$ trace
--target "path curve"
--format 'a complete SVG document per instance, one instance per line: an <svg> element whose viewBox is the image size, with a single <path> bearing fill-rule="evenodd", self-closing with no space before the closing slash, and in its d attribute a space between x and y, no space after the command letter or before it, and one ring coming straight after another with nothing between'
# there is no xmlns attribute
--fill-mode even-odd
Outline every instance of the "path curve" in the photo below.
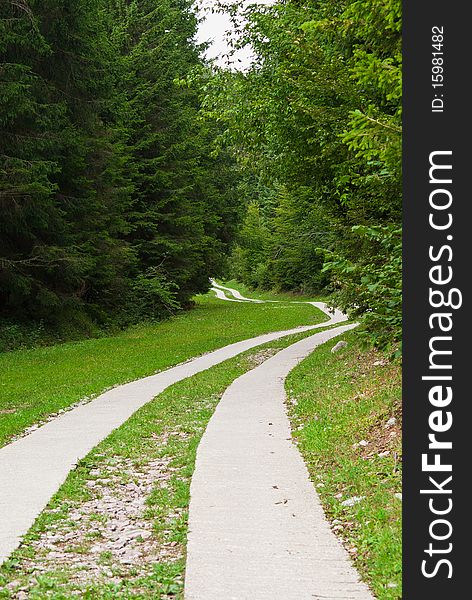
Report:
<svg viewBox="0 0 472 600"><path fill-rule="evenodd" d="M243 297L238 290L218 284L214 279L210 279L211 285L212 283L211 291L215 292L218 299L235 302L271 303L305 304L309 304L316 307L322 311L329 315L337 313L340 315L344 314L337 309L328 309L326 303L315 301L298 301L268 300L254 299ZM225 292L229 292L234 298L229 298Z"/></svg>
<svg viewBox="0 0 472 600"><path fill-rule="evenodd" d="M218 288L212 286L211 291L215 292L217 298L221 300L240 303L244 302L243 300L239 300L234 298L229 298L224 291Z"/></svg>
<svg viewBox="0 0 472 600"><path fill-rule="evenodd" d="M225 291L230 292L233 297L238 301L242 302L263 303L265 302L263 300L248 298L243 296L238 290L231 288L227 287L217 283L214 279L210 279L213 291L218 295L216 296L220 298L219 292L223 291L225 298L220 299L233 300L226 297ZM266 302L272 302L271 300Z"/></svg>
<svg viewBox="0 0 472 600"><path fill-rule="evenodd" d="M222 397L199 445L196 466L191 485L185 592L185 600L307 600L319 599L374 600L372 595L351 564L347 553L331 530L302 458L292 442L290 425L285 409L284 381L289 372L319 345L351 329L357 325L346 325L313 335L286 348L256 368L235 380Z"/></svg>
<svg viewBox="0 0 472 600"><path fill-rule="evenodd" d="M262 335L226 346L154 375L112 389L102 394L92 401L63 414L22 438L0 449L0 565L18 546L22 537L29 529L79 460L84 457L99 443L124 422L137 410L171 385L255 347L291 334L307 331L345 321L347 317L338 311L331 313L324 304L322 309L331 319L322 323Z"/></svg>

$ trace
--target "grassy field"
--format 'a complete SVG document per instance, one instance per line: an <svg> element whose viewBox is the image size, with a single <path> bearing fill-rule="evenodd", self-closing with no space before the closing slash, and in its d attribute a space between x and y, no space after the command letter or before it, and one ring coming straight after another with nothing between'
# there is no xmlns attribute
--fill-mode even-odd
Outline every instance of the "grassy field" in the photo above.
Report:
<svg viewBox="0 0 472 600"><path fill-rule="evenodd" d="M322 346L296 368L287 379L288 405L295 437L334 531L340 536L364 579L372 588L377 598L384 600L396 600L401 598L401 394L401 373L399 364L390 362L380 353L360 349L355 331L342 336L350 345L335 354L329 352L338 339Z"/></svg>
<svg viewBox="0 0 472 600"><path fill-rule="evenodd" d="M325 317L321 312L308 305L290 304L259 304L223 302L208 296L197 297L195 308L164 322L133 327L120 335L0 354L0 446L33 424L83 399L92 397L113 386L149 375L227 344L265 333L323 321Z"/></svg>
<svg viewBox="0 0 472 600"><path fill-rule="evenodd" d="M177 599L182 597L189 491L198 443L221 395L232 381L276 351L311 333L304 333L259 347L177 384L146 405L82 460L31 530L23 545L0 570L0 598L26 600L82 598L104 600L136 598ZM320 347L297 367L287 379L288 407L294 435L334 531L342 540L357 567L379 600L401 599L401 384L399 363L390 363L382 353L360 349L355 331L342 336L350 345L334 355L330 351L338 339ZM132 328L121 335L0 355L0 440L7 441L11 435L82 398L95 395L113 385L141 377L234 341L267 332L323 321L324 316L307 304L259 304L222 302L209 296L197 298L197 308L166 322ZM234 282L227 283L252 298L256 295ZM288 300L291 296L264 294L265 299ZM134 505L146 509L138 514Z"/></svg>
<svg viewBox="0 0 472 600"><path fill-rule="evenodd" d="M232 381L278 350L310 334L305 333L288 337L257 348L174 385L140 410L103 442L79 464L36 522L22 546L0 570L0 598L41 600L47 598L58 600L80 597L89 600L105 600L138 598L162 600L182 598L190 484L198 443L221 396ZM132 514L135 502L144 506L144 516ZM126 531L138 532L133 539L128 540ZM121 548L120 537L128 542Z"/></svg>

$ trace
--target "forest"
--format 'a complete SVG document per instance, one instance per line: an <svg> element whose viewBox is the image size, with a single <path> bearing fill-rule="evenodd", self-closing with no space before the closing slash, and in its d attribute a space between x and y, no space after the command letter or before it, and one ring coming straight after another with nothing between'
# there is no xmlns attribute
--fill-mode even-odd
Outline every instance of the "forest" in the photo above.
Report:
<svg viewBox="0 0 472 600"><path fill-rule="evenodd" d="M210 0L0 0L0 598L15 600L54 598L187 600L337 598L400 600L402 596L402 113L401 2L396 0ZM219 57L211 58L215 45L202 39L203 1L209 18L231 23L232 33Z"/></svg>
<svg viewBox="0 0 472 600"><path fill-rule="evenodd" d="M204 47L195 41L199 16L190 0L3 0L0 5L0 336L2 350L52 334L63 339L167 316L191 305L194 294L209 290L209 277L232 277L253 288L328 296L331 303L362 319L364 335L371 344L399 351L401 311L401 3L397 0L286 0L263 6L251 5L239 9L214 2L232 14L237 34L233 50L250 45L255 57L249 69L223 68L204 58Z"/></svg>

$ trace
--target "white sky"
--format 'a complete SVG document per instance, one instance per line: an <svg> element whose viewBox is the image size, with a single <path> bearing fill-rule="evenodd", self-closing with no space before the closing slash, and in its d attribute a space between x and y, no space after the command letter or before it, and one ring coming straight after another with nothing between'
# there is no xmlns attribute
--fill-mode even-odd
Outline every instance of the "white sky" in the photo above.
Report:
<svg viewBox="0 0 472 600"><path fill-rule="evenodd" d="M225 56L228 52L229 48L226 39L226 32L232 29L229 15L220 13L216 13L212 14L208 9L217 4L214 0L197 0L196 5L200 7L200 14L206 16L205 20L200 25L197 37L198 42L202 42L211 41L212 43L206 54L207 58L213 58L217 59L217 64L221 66L227 66L227 60ZM250 49L246 48L237 53L233 60L235 61L234 68L243 69L247 68L251 62L251 54ZM272 4L273 0L241 0L236 4L243 6L255 3L264 4Z"/></svg>

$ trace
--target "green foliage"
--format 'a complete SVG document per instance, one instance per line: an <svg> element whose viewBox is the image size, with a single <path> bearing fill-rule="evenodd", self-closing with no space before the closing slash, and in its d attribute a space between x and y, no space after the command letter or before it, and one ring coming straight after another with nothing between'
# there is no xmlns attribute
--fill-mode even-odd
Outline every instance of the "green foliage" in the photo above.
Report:
<svg viewBox="0 0 472 600"><path fill-rule="evenodd" d="M157 268L150 267L146 273L139 274L133 283L133 291L135 294L139 315L146 314L161 317L172 313L179 309L180 306L176 298L177 285L167 281Z"/></svg>
<svg viewBox="0 0 472 600"><path fill-rule="evenodd" d="M361 306L374 340L396 340L400 305L394 285L384 285L385 302L397 316L377 322L371 315L380 313L370 287L375 277L391 281L388 261L374 261L380 240L352 227L361 226L380 231L397 230L401 217L401 8L399 0L281 1L269 6L243 6L236 47L251 45L256 58L245 73L205 65L194 40L197 24L191 0L78 0L72 4L56 0L6 0L0 7L0 317L10 322L43 322L48 328L66 320L110 325L159 316L186 304L194 293L208 290L208 277L224 273L244 206L246 215L231 262L233 275L253 287L310 292L332 286L345 307ZM357 284L340 265L358 266ZM335 268L323 268L323 256L337 256ZM229 12L238 20L235 6Z"/></svg>
<svg viewBox="0 0 472 600"><path fill-rule="evenodd" d="M236 46L250 45L257 56L248 72L217 71L206 89L205 111L223 125L224 132L219 141L221 147L232 149L240 164L247 182L244 197L249 209L234 254L234 275L248 285L285 290L319 290L326 286L337 289L335 299L344 307L357 307L356 314L363 314L373 342L382 344L397 340L401 312L399 246L390 239L390 232L399 229L401 218L401 8L399 0L342 0L309 1L301 4L295 1L277 2L271 6L251 6L243 11L246 22ZM393 255L382 260L375 258L380 247ZM378 305L382 295L374 296L373 285L382 288L384 307ZM323 268L323 256L337 256L336 261L330 258L330 268ZM373 232L386 232L383 245Z"/></svg>
<svg viewBox="0 0 472 600"><path fill-rule="evenodd" d="M330 351L337 340L320 347L291 372L286 383L289 413L298 445L329 521L342 525L334 529L351 552L351 557L364 580L378 600L399 600L402 596L402 534L402 502L394 495L401 492L401 436L398 430L401 426L401 370L399 361L384 361L378 351L361 348L356 330L343 336L349 346L334 354ZM352 507L343 506L342 502L354 496L363 499ZM397 424L386 433L386 424L394 416ZM368 441L368 446L358 445L361 440Z"/></svg>
<svg viewBox="0 0 472 600"><path fill-rule="evenodd" d="M189 0L78 0L70 4L59 0L6 0L0 4L0 271L0 317L12 322L43 322L47 328L58 328L65 317L81 322L85 318L101 325L121 324L147 317L157 317L188 302L193 293L208 290L208 277L218 275L223 269L239 217L239 199L234 192L237 171L229 154L212 155L213 141L219 131L215 122L201 118L198 77L192 86L180 84L192 72L204 67L194 40L197 20Z"/></svg>
<svg viewBox="0 0 472 600"><path fill-rule="evenodd" d="M329 272L336 290L332 300L353 316L363 315L363 330L377 346L384 347L401 340L402 312L402 252L401 229L394 226L377 227L355 226L353 231L365 245L366 249L359 255L359 259L355 262L341 256L331 255L326 262L323 270Z"/></svg>
<svg viewBox="0 0 472 600"><path fill-rule="evenodd" d="M248 205L245 218L238 236L239 243L233 253L231 269L235 277L240 280L246 282L251 286L255 287L262 284L265 280L267 255L268 255L267 241L269 236L269 231L264 221L259 205L253 202Z"/></svg>
<svg viewBox="0 0 472 600"><path fill-rule="evenodd" d="M161 558L145 573L133 566L116 562L116 553L88 554L93 543L90 538L68 546L68 560L58 566L47 559L47 551L38 550L38 539L57 527L62 537L71 532L76 541L78 536L77 524L70 519L72 507L78 509L103 490L113 495L124 485L130 483L130 461L133 466L132 480L150 469L148 465L165 457L166 479L155 478L151 490L147 491L142 519L148 522L154 548L172 544L174 552L185 553L191 477L194 471L197 447L208 423L225 389L237 378L252 368L261 351L267 348L274 352L310 335L306 332L285 337L248 351L170 387L136 413L102 442L72 470L67 479L25 537L22 545L0 569L0 598L10 597L21 587L31 597L42 598L49 595L55 598L71 598L77 596L91 600L128 600L135 598L159 600L182 597L185 559L166 561ZM180 343L182 351L187 352L188 322L183 336L173 335L167 340L172 346L162 345L156 348L154 332L149 332L149 349L160 354L167 361L175 350L175 343ZM210 314L205 324L214 329L225 330L225 314L233 313L236 320L240 319L242 310L247 313L248 306L233 307L228 303L213 301L223 320L218 322ZM78 556L85 560L95 559L108 568L92 581L84 583L83 568L73 559ZM92 528L92 536L106 525L106 516L95 514L101 521L94 520L94 515L85 510L80 529L81 534ZM267 319L259 319L261 305L248 308L253 314L252 325L267 326ZM115 339L106 358L125 349L119 339ZM41 568L41 578L29 567L32 553ZM211 349L211 337L203 335L199 352ZM91 493L90 480L104 480L104 487L96 485ZM197 333L202 323L202 313L195 322ZM156 367L155 357L150 362L152 373ZM183 318L194 319L196 313L190 313ZM185 435L167 435L181 430ZM115 574L117 567L121 576L117 582ZM122 464L128 468L120 470Z"/></svg>

